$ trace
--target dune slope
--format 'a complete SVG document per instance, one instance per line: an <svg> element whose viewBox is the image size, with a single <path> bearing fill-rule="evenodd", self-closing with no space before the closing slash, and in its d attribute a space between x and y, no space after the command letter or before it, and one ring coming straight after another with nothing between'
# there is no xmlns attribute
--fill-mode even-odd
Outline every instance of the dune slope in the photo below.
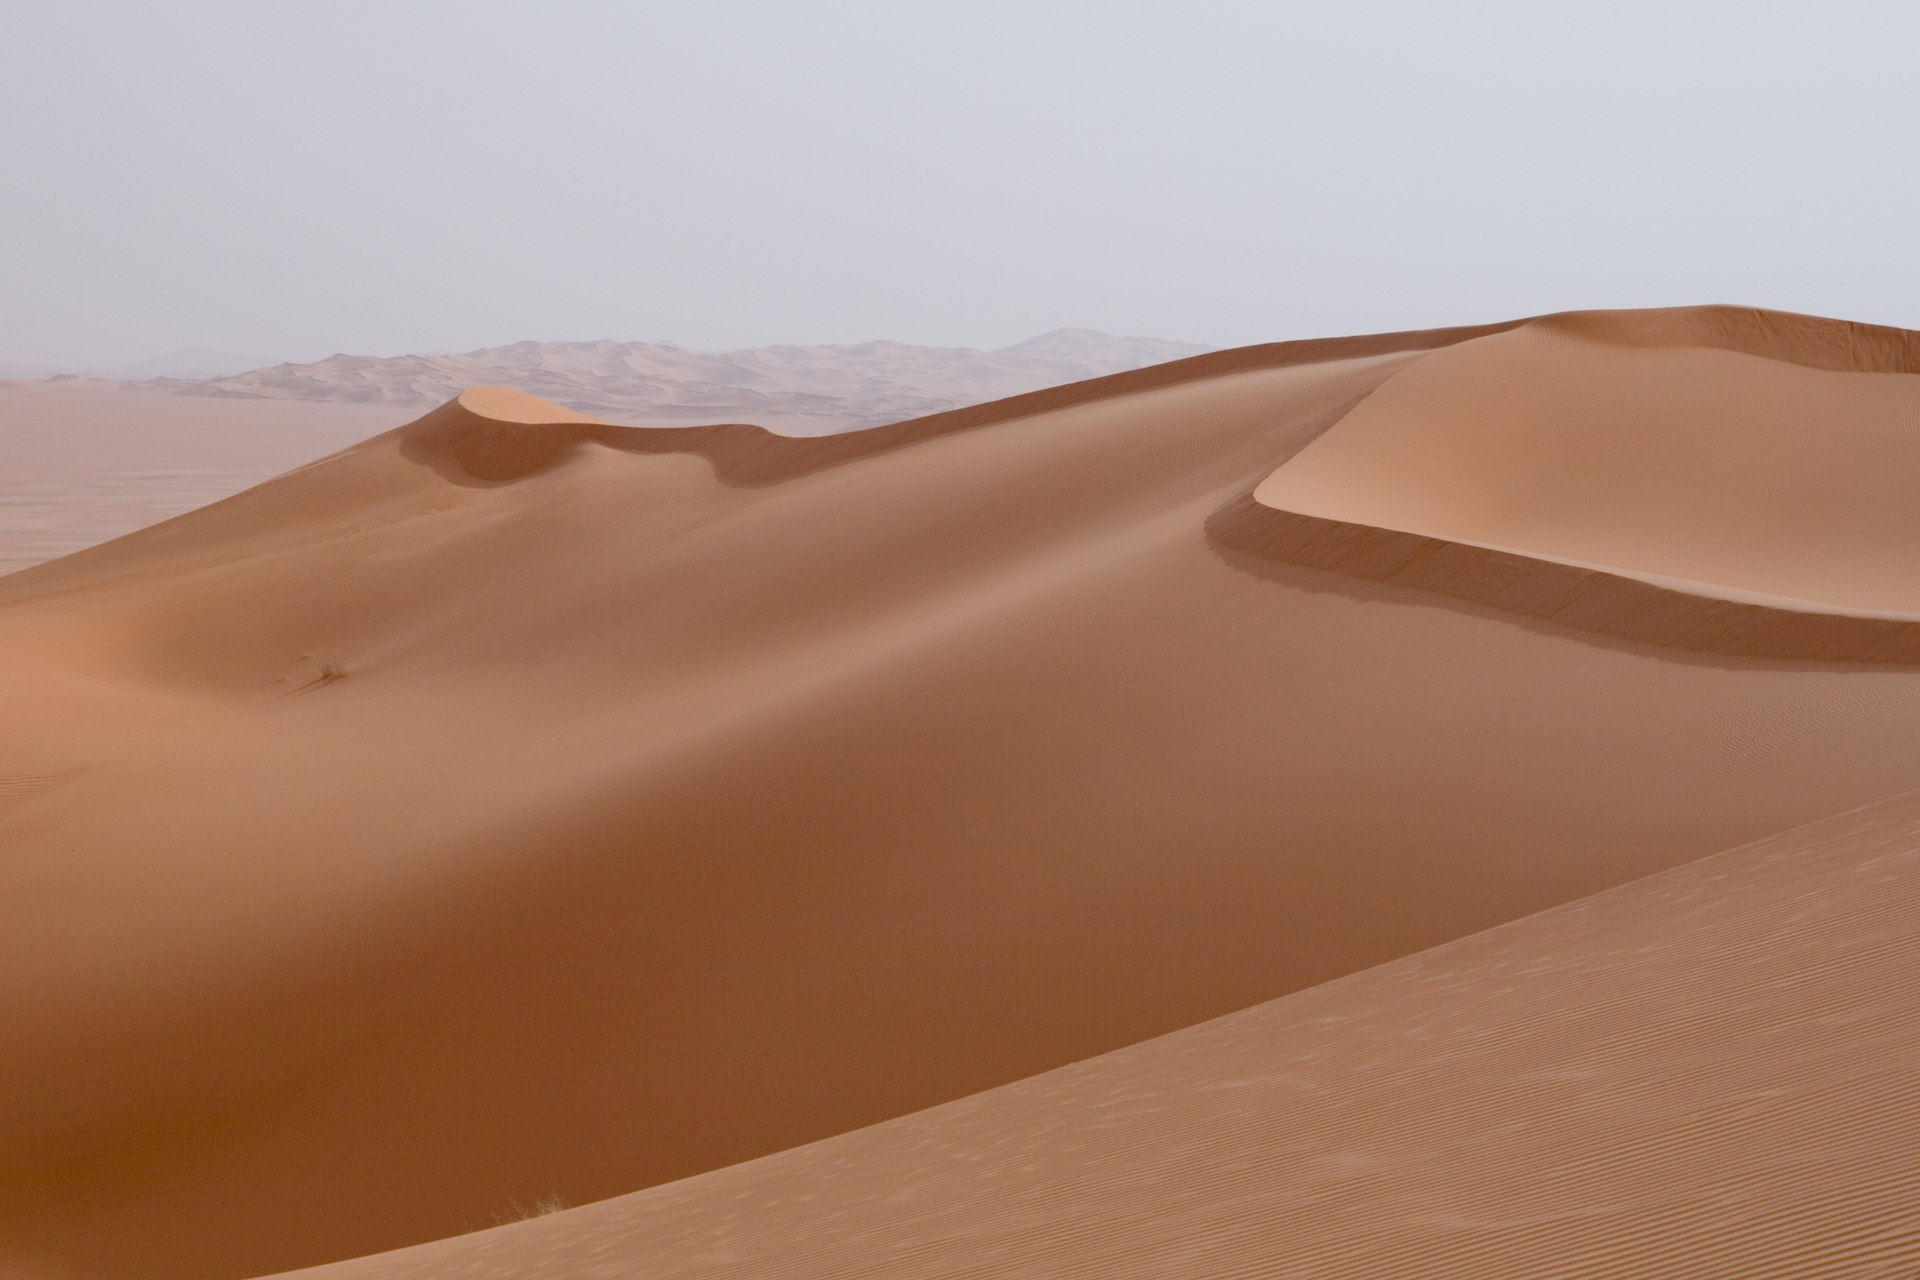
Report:
<svg viewBox="0 0 1920 1280"><path fill-rule="evenodd" d="M1443 590L1572 625L1693 649L1865 661L1920 662L1920 514L1909 497L1920 454L1920 343L1906 332L1722 308L1686 313L1555 316L1437 353L1399 375L1266 479L1226 526L1230 541L1294 561Z"/></svg>
<svg viewBox="0 0 1920 1280"><path fill-rule="evenodd" d="M1142 1045L870 1129L636 1195L419 1248L300 1273L304 1280L512 1280L630 1274L667 1278L1048 1276L1531 1277L1898 1277L1919 1270L1920 1112L1907 1079L1920 1034L1911 976L1920 956L1920 799L1910 795L1809 826Z"/></svg>
<svg viewBox="0 0 1920 1280"><path fill-rule="evenodd" d="M845 438L791 441L742 426L668 432L615 428L507 391L470 393L410 425L146 532L0 580L0 1026L0 1264L32 1278L241 1276L366 1253L487 1225L517 1202L605 1198L828 1137L1240 1009L1901 790L1920 764L1920 681L1899 665L1697 653L1604 637L1438 592L1293 564L1218 536L1264 478L1422 365L1517 330L1504 326L1223 352ZM1686 313L1641 319L1662 344L1714 329Z"/></svg>

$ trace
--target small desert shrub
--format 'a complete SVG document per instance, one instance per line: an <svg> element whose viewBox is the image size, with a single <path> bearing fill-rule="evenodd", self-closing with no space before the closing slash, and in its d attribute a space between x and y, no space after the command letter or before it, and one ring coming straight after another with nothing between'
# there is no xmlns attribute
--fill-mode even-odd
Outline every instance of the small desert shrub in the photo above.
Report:
<svg viewBox="0 0 1920 1280"><path fill-rule="evenodd" d="M564 1200L557 1194L548 1194L537 1199L531 1207L523 1206L518 1200L510 1202L510 1213L496 1217L496 1221L501 1224L522 1221L545 1216L560 1212L568 1207Z"/></svg>

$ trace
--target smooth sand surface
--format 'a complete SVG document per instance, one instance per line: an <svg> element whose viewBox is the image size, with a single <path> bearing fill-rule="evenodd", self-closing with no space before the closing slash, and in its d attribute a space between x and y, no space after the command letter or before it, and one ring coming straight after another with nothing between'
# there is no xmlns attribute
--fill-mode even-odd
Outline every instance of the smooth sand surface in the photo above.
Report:
<svg viewBox="0 0 1920 1280"><path fill-rule="evenodd" d="M1256 488L1257 503L1304 519L1273 527L1271 541L1323 564L1365 574L1396 558L1390 577L1411 580L1404 562L1439 553L1487 566L1501 556L1460 556L1462 546L1591 570L1695 596L1799 612L1909 622L1920 619L1920 507L1911 498L1920 458L1920 348L1905 333L1779 317L1783 325L1725 344L1725 316L1619 312L1607 317L1552 317L1435 353L1390 380ZM1893 644L1897 628L1841 622L1833 631L1871 638L1833 656L1920 658L1920 634ZM1879 340L1836 359L1833 330L1863 334ZM1532 575L1557 587L1576 576L1541 570ZM1784 657L1806 638L1797 635L1779 646ZM1452 565L1425 577L1460 579ZM1657 611L1646 592L1635 599Z"/></svg>
<svg viewBox="0 0 1920 1280"><path fill-rule="evenodd" d="M559 1280L606 1276L930 1280L936 1277L1296 1277L1320 1280L1522 1277L1725 1280L1906 1277L1920 1272L1920 1115L1910 1078L1920 1034L1913 980L1920 949L1920 801L1910 796L1807 827L1192 1029L890 1123L644 1193L410 1250L300 1273L304 1280Z"/></svg>
<svg viewBox="0 0 1920 1280"><path fill-rule="evenodd" d="M183 397L157 390L68 387L60 383L0 382L0 575L37 564L131 532L223 498L401 422L410 414L385 406L299 402L246 402Z"/></svg>
<svg viewBox="0 0 1920 1280"><path fill-rule="evenodd" d="M1620 640L1447 594L1289 562L1217 536L1263 480L1397 379L1512 325L1225 352L855 436L791 441L747 427L652 432L609 426L505 392L482 392L236 497L110 544L0 580L0 1027L0 1270L35 1279L246 1276L452 1236L551 1195L581 1204L807 1144L1240 1010L1904 790L1920 775L1920 680L1908 667L1697 652ZM1277 1188L1317 1186L1351 1257L1387 1257L1463 1210L1395 1217L1393 1132L1352 1138L1332 1095L1289 1068L1291 1106L1327 1108L1293 1147L1233 1157L1249 1207ZM1376 1018L1342 1005L1351 982L1303 996L1342 1080L1368 1079L1370 1124L1413 1126L1458 1064L1405 1020L1453 1015L1431 990ZM686 1266L726 1275L733 1248L814 1249L792 1217L727 1218L718 1201L689 1209ZM1599 1095L1607 1114L1747 1096L1702 1040L1700 1093L1659 1094L1662 1066L1622 1041L1610 1071L1653 1092ZM1667 1221L1547 1187L1525 1218L1622 1240ZM655 1274L663 1259L540 1237L565 1274ZM1102 1249L1105 1235L1041 1195L1017 1211L1055 1249ZM1600 1017L1603 980L1574 956L1537 1019ZM882 1197L918 1184L910 1150L860 1162L833 1166ZM1644 937L1685 973L1715 942L1675 930ZM914 1244L928 1267L965 1254L963 1219ZM1034 1114L991 1141L1014 1152L1053 1123ZM1392 1093L1395 1063L1424 1063L1430 1092ZM862 1220L812 1214L794 1211L851 1248ZM1496 970L1503 983L1563 963L1550 949ZM1025 1267L1018 1236L975 1269ZM1437 1187L1458 1150L1418 1148ZM1165 1258L1117 1274L1178 1273Z"/></svg>

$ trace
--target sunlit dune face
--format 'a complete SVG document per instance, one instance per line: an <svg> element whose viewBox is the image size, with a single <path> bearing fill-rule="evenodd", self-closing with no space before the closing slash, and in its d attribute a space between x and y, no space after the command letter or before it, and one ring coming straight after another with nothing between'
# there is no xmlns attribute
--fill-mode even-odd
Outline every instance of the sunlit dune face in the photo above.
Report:
<svg viewBox="0 0 1920 1280"><path fill-rule="evenodd" d="M1920 374L1901 372L1844 372L1708 345L1652 346L1600 341L1552 324L1537 324L1440 351L1400 372L1260 485L1255 496L1268 507L1640 575L1845 608L1920 614Z"/></svg>

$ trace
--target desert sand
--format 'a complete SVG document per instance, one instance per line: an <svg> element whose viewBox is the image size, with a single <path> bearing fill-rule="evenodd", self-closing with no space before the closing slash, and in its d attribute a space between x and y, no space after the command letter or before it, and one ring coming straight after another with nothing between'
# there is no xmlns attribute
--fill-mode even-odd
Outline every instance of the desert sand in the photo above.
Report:
<svg viewBox="0 0 1920 1280"><path fill-rule="evenodd" d="M308 1280L527 1280L539 1276L925 1278L967 1275L1397 1277L1672 1276L1715 1278L1912 1275L1920 1244L1914 1225L1920 1121L1906 1070L1920 1046L1911 974L1920 962L1920 799L1905 795L1145 1044L863 1131L610 1202L396 1253L299 1273Z"/></svg>
<svg viewBox="0 0 1920 1280"><path fill-rule="evenodd" d="M252 403L183 397L151 389L0 381L0 575L126 534L218 500L399 423L409 415L384 406L284 401Z"/></svg>
<svg viewBox="0 0 1920 1280"><path fill-rule="evenodd" d="M322 1275L1894 1275L1913 1265L1913 1122L1898 1083L1914 1049L1911 910L1920 683L1902 650L1914 540L1896 493L1920 396L1911 334L1723 308L1606 314L1219 352L852 435L794 440L750 426L627 429L505 389L483 389L222 502L0 581L0 1026L0 1272L38 1279L250 1276L423 1244ZM493 1228L543 1198L609 1203Z"/></svg>

